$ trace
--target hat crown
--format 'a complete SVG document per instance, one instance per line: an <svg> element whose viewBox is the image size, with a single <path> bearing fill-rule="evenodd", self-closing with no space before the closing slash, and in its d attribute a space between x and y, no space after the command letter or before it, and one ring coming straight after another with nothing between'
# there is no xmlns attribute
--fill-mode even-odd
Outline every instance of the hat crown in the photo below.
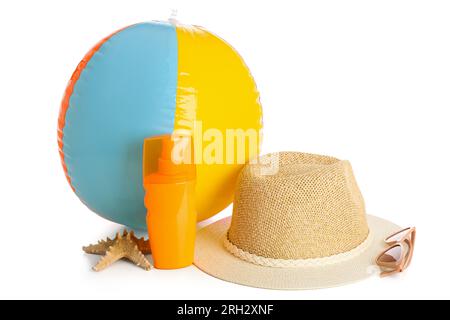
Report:
<svg viewBox="0 0 450 320"><path fill-rule="evenodd" d="M232 220L228 235L229 241L240 249L259 256L276 259L305 259L326 257L350 251L360 245L367 238L369 231L366 219L364 200L358 187L349 162L330 157L303 153L284 152L282 153L265 155L259 159L258 164L249 164L240 173L235 195ZM276 162L278 169L274 174L266 174L268 162L272 165Z"/></svg>

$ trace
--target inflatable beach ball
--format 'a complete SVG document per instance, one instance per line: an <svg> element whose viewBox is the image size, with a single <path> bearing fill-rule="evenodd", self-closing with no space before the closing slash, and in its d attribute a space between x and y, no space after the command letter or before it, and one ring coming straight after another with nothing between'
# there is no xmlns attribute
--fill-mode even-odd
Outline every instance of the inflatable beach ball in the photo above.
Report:
<svg viewBox="0 0 450 320"><path fill-rule="evenodd" d="M58 142L62 164L71 187L84 204L97 214L112 221L138 229L145 229L146 210L144 205L143 170L143 143L145 138L171 133L177 130L190 131L196 139L203 140L203 148L221 155L226 151L216 144L211 148L212 140L228 141L226 135L230 129L259 131L262 126L262 112L257 89L248 69L236 51L221 39L202 28L161 22L152 22L133 25L116 32L98 43L82 60L71 77L63 99L58 122ZM196 205L199 221L209 218L229 205L232 201L236 178L243 164L212 160L196 163ZM260 151L251 149L245 155L246 161Z"/></svg>

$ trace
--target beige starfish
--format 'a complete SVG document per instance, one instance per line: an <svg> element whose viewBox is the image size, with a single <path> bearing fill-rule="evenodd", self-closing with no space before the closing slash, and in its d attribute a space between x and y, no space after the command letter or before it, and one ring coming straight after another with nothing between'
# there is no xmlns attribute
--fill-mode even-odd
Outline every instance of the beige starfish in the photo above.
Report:
<svg viewBox="0 0 450 320"><path fill-rule="evenodd" d="M132 230L129 234L125 229L122 235L119 232L113 240L109 238L100 241L96 244L83 247L83 250L87 253L104 255L93 269L96 271L101 271L116 261L125 258L131 261L145 270L150 270L151 266L147 259L143 255L151 253L149 241L142 238L137 238Z"/></svg>
<svg viewBox="0 0 450 320"><path fill-rule="evenodd" d="M83 248L83 252L84 251L89 254L105 255L108 249L114 242L119 237L115 236L117 237L113 239L108 238L105 240L101 240L96 244L92 244ZM138 238L135 236L134 231L130 231L124 230L122 236L122 237L126 237L129 233L131 239L138 245L138 249L144 254L151 254L150 244L149 240L145 240L144 237Z"/></svg>

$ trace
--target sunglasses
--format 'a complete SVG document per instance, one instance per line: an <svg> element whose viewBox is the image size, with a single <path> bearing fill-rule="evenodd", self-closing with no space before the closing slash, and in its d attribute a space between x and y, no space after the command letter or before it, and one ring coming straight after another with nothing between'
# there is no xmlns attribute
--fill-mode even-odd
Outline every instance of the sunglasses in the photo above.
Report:
<svg viewBox="0 0 450 320"><path fill-rule="evenodd" d="M387 237L384 241L390 246L379 255L376 260L377 265L382 269L380 276L383 277L401 272L409 266L413 255L416 231L415 227L408 227L393 234Z"/></svg>

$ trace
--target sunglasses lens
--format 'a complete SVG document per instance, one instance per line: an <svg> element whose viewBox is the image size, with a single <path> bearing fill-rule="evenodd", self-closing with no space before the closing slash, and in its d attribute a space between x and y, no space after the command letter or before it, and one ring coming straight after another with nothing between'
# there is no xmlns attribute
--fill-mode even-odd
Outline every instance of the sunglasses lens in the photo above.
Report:
<svg viewBox="0 0 450 320"><path fill-rule="evenodd" d="M402 248L400 245L396 245L389 249L380 256L379 259L380 262L388 263L399 262L402 256Z"/></svg>
<svg viewBox="0 0 450 320"><path fill-rule="evenodd" d="M386 239L387 242L396 242L401 241L410 230L410 228L407 228L387 238Z"/></svg>

